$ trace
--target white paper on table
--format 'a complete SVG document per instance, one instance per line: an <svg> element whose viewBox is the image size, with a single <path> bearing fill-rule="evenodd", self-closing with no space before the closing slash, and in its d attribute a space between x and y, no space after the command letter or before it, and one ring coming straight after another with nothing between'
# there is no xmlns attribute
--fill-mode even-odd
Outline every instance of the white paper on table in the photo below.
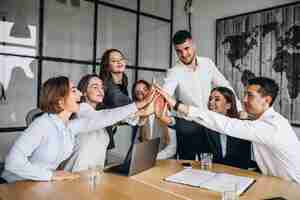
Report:
<svg viewBox="0 0 300 200"><path fill-rule="evenodd" d="M239 195L245 191L252 183L254 183L255 179L247 177L233 175L225 173L216 173L208 171L201 170L195 169L185 169L177 173L166 178L164 179L167 181L184 184L199 187L205 188L210 190L218 192L222 192L234 189L234 185L238 186L237 187L237 194Z"/></svg>

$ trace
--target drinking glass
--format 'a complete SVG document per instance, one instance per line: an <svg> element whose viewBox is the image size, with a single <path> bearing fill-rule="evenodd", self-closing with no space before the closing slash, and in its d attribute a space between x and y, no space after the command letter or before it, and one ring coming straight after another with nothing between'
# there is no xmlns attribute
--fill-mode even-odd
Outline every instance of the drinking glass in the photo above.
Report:
<svg viewBox="0 0 300 200"><path fill-rule="evenodd" d="M204 170L211 170L212 168L213 158L213 154L211 153L201 153L200 156L201 169Z"/></svg>

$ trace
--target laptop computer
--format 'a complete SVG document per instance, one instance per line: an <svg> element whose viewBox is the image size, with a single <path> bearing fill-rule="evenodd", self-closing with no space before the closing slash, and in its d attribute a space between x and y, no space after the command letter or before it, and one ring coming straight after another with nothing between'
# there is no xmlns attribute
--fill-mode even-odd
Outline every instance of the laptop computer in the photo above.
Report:
<svg viewBox="0 0 300 200"><path fill-rule="evenodd" d="M131 145L125 158L125 159L122 164L114 166L109 166L103 170L109 172L114 172L122 174L128 176L134 175L141 172L146 170L154 166L155 165L156 157L158 153L160 141L160 138L155 138L148 141L137 143Z"/></svg>

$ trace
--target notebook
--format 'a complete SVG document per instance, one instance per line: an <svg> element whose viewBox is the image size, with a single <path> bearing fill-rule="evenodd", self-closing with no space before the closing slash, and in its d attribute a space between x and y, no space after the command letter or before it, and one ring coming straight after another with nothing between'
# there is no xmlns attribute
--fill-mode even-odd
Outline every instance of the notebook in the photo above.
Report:
<svg viewBox="0 0 300 200"><path fill-rule="evenodd" d="M233 175L225 173L216 173L208 171L201 170L195 169L185 169L177 173L166 178L164 179L167 181L172 182L189 185L203 188L218 192L222 192L230 190L233 185L236 184L237 190L237 194L240 195L255 182L255 179L247 177Z"/></svg>

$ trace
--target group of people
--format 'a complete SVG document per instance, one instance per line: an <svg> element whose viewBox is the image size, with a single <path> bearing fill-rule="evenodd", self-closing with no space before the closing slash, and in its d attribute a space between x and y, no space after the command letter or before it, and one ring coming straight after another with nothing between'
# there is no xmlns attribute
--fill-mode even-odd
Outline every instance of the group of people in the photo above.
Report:
<svg viewBox="0 0 300 200"><path fill-rule="evenodd" d="M275 81L269 78L261 77L251 79L247 82L242 106L229 83L219 71L210 59L198 56L190 32L183 30L174 33L173 42L179 61L168 72L163 86L151 84L144 80L137 81L133 86L131 99L127 90L128 80L125 72L126 60L122 52L117 49L108 49L101 58L101 70L99 75L93 74L85 75L79 82L77 87L67 77L61 76L48 79L43 85L40 100L40 109L45 113L34 120L15 142L8 154L5 161L5 168L1 176L4 181L11 182L22 180L48 181L79 178L75 172L87 169L92 165L105 165L107 149L115 148L113 137L116 132L116 124L121 122L133 125L131 143L149 140L156 137L161 137L160 151L157 158L162 159L173 158L195 160L204 152L209 152L213 153L214 162L221 163L247 169L251 160L251 148L254 153L254 158L262 174L276 176L300 183L300 143L288 120L273 110L272 105L276 98L279 88ZM252 117L248 119L247 114ZM173 97L176 92L176 98Z"/></svg>

